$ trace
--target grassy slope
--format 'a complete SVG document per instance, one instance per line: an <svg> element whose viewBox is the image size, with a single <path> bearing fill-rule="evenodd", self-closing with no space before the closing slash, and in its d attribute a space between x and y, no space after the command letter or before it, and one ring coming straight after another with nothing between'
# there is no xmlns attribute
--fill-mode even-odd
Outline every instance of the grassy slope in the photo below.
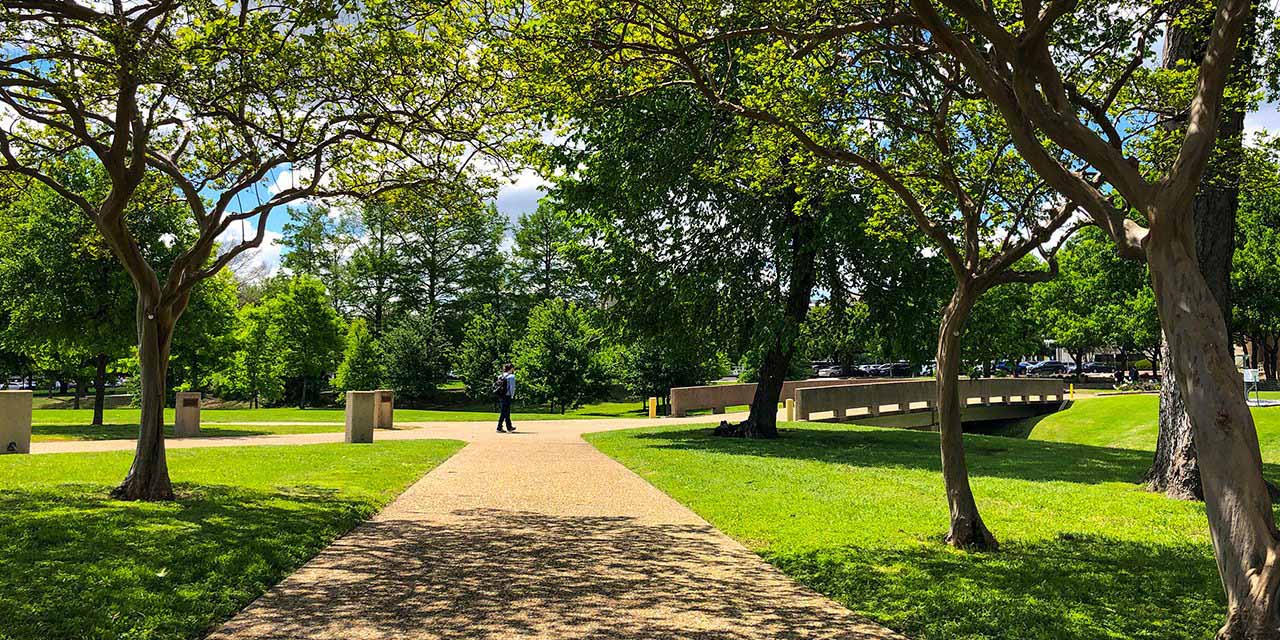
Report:
<svg viewBox="0 0 1280 640"><path fill-rule="evenodd" d="M711 438L707 429L674 427L591 434L590 441L791 575L856 610L919 640L1002 638L1011 640L1128 638L1157 639L1209 638L1219 625L1225 606L1212 558L1202 505L1171 501L1139 490L1134 484L1149 463L1149 453L984 436L966 438L975 491L984 517L1004 546L997 554L964 553L942 544L947 518L935 434L865 427L795 423L776 442L759 442Z"/></svg>
<svg viewBox="0 0 1280 640"><path fill-rule="evenodd" d="M201 412L202 436L255 435L341 431L344 418L343 410L324 408L300 410L296 408L265 408L261 409L208 409ZM33 411L33 440L92 440L136 437L138 408L104 410L104 427L89 428L93 412L88 409L38 409ZM609 402L592 404L560 414L525 411L513 413L513 421L639 417L647 415L638 402ZM395 416L396 422L457 421L497 421L497 413L488 407L477 406L460 409L436 410L396 409ZM250 425L262 422L312 423L300 425ZM166 422L173 423L173 409L166 409Z"/></svg>
<svg viewBox="0 0 1280 640"><path fill-rule="evenodd" d="M1158 429L1158 397L1154 395L1126 395L1079 399L1068 410L1026 421L1010 430L1014 434L1037 440L1150 451L1154 451ZM1265 462L1280 463L1280 407L1253 408L1261 449ZM1274 398L1280 394L1262 394Z"/></svg>
<svg viewBox="0 0 1280 640"><path fill-rule="evenodd" d="M172 503L123 503L106 499L107 492L127 471L133 452L0 457L0 639L145 638L194 638L230 616L297 567L338 536L366 518L463 445L458 441L381 442L368 446L328 445L169 450L169 465L180 499Z"/></svg>

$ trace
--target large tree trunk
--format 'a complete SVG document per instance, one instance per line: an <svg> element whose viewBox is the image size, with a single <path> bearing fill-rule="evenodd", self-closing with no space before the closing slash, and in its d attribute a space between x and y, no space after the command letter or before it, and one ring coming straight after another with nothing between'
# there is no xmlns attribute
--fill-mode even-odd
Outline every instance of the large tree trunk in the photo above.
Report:
<svg viewBox="0 0 1280 640"><path fill-rule="evenodd" d="M1174 372L1191 423L1216 561L1228 600L1227 621L1217 636L1221 639L1247 639L1280 638L1280 620L1277 616L1277 591L1280 586L1280 534L1276 529L1268 487L1263 479L1260 451L1254 421L1244 398L1244 388L1227 341L1223 315L1196 262L1192 229L1177 229L1173 220L1152 228L1147 254L1160 317L1171 358L1166 373Z"/></svg>
<svg viewBox="0 0 1280 640"><path fill-rule="evenodd" d="M1172 365L1167 339L1161 347L1160 368L1162 373L1159 412L1159 430L1154 461L1143 480L1149 490L1163 493L1172 498L1183 500L1203 500L1204 498L1190 418L1187 413L1179 387L1176 370Z"/></svg>
<svg viewBox="0 0 1280 640"><path fill-rule="evenodd" d="M106 381L108 358L106 353L98 353L95 358L95 391L92 426L102 426L104 422L104 415L106 387Z"/></svg>
<svg viewBox="0 0 1280 640"><path fill-rule="evenodd" d="M1265 338L1260 342L1263 350L1262 361L1265 375L1267 380L1274 382L1277 380L1277 361L1280 354L1280 336L1276 336L1269 341Z"/></svg>
<svg viewBox="0 0 1280 640"><path fill-rule="evenodd" d="M1238 162L1245 114L1239 100L1228 99L1224 103L1218 126L1217 143L1224 156L1211 162L1203 178L1194 201L1195 250L1199 269L1224 318L1222 337L1230 349L1230 278L1233 259L1238 198ZM1200 480L1192 476L1199 470L1195 462L1194 438L1190 433L1190 425L1175 374L1161 377L1161 404L1158 441L1182 448L1162 451L1159 447L1145 481L1149 489L1179 499L1202 499L1199 489ZM1198 65L1204 57L1208 23L1189 28L1173 26L1167 36L1163 63L1166 69L1188 64ZM1234 63L1233 77L1252 62L1251 28L1247 28ZM1167 362L1161 364L1164 371L1171 372Z"/></svg>
<svg viewBox="0 0 1280 640"><path fill-rule="evenodd" d="M936 377L937 398L936 403L940 436L942 471L950 514L950 529L946 537L947 543L955 547L994 551L999 545L981 519L970 485L963 443L962 400L959 390L959 373L961 354L961 342L966 323L981 291L966 283L958 284L948 305L944 308L939 328Z"/></svg>
<svg viewBox="0 0 1280 640"><path fill-rule="evenodd" d="M138 353L140 362L141 390L140 429L134 461L124 481L112 491L112 497L125 500L170 500L174 498L167 467L164 438L164 414L167 370L171 340L176 317L172 312L155 310L157 306L147 301L140 290L138 315L139 335Z"/></svg>
<svg viewBox="0 0 1280 640"><path fill-rule="evenodd" d="M777 411L782 387L795 355L797 337L809 311L816 275L818 223L812 215L793 213L789 217L789 242L791 270L781 326L763 356L759 372L759 378L747 420L738 424L723 422L714 430L715 435L736 437L769 439L777 437ZM782 201L794 208L799 200L799 195L790 190Z"/></svg>

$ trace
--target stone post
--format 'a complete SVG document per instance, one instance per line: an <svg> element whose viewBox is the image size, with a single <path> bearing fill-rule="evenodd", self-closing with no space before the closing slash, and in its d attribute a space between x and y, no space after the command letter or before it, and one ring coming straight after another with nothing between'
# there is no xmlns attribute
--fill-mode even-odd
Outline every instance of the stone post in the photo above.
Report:
<svg viewBox="0 0 1280 640"><path fill-rule="evenodd" d="M796 412L795 409L795 400L791 398L787 398L785 401L786 421L790 422L795 421Z"/></svg>
<svg viewBox="0 0 1280 640"><path fill-rule="evenodd" d="M380 429L392 429L394 425L394 391L389 389L375 390L376 398L375 420L374 427Z"/></svg>
<svg viewBox="0 0 1280 640"><path fill-rule="evenodd" d="M650 397L648 400L648 414L650 419L657 419L657 397Z"/></svg>
<svg viewBox="0 0 1280 640"><path fill-rule="evenodd" d="M197 392L178 392L175 398L175 436L180 437L192 437L200 435L200 420L201 394Z"/></svg>
<svg viewBox="0 0 1280 640"><path fill-rule="evenodd" d="M12 391L0 391L0 454L9 453L30 453L33 391L24 391L14 390Z"/></svg>
<svg viewBox="0 0 1280 640"><path fill-rule="evenodd" d="M345 443L372 443L376 409L375 397L377 392L371 391L348 391L346 397L345 420Z"/></svg>

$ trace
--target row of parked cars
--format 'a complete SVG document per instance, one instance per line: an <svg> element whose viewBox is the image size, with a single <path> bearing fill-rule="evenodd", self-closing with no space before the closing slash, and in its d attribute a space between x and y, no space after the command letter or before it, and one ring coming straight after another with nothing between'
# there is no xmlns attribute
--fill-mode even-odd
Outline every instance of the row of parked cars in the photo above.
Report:
<svg viewBox="0 0 1280 640"><path fill-rule="evenodd" d="M813 365L813 374L820 378L908 377L915 375L933 375L933 364L928 364L916 370L906 360L892 363L866 364L857 366L822 363ZM1013 362L1005 360L994 364L990 375L1003 374L1020 376L1045 377L1076 375L1077 364L1054 360ZM1082 365L1080 374L1114 374L1114 367L1103 363L1089 362Z"/></svg>
<svg viewBox="0 0 1280 640"><path fill-rule="evenodd" d="M1026 361L1015 363L1006 360L995 363L994 370L1007 374L1011 374L1016 370L1018 375L1038 376L1043 377L1073 375L1077 374L1077 364L1053 360L1034 362ZM1113 366L1096 362L1088 362L1080 366L1080 374L1112 374L1115 370Z"/></svg>
<svg viewBox="0 0 1280 640"><path fill-rule="evenodd" d="M853 378L876 377L912 377L914 373L912 365L904 360L892 363L865 364L856 366L848 365L814 365L813 370L814 375L821 378Z"/></svg>

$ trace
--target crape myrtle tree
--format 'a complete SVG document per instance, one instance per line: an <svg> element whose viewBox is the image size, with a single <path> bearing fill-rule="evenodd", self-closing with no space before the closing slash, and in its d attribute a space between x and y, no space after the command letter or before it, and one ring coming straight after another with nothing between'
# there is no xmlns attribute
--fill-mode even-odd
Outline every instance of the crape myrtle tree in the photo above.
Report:
<svg viewBox="0 0 1280 640"><path fill-rule="evenodd" d="M1142 162L1127 150L1125 137L1144 119L1139 103L1118 110L1116 98L1134 85L1159 25L1160 7L1082 6L1069 2L1027 2L1018 7L981 6L962 0L913 0L911 5L921 24L941 49L961 62L985 98L1000 112L1021 155L1058 191L1083 208L1109 235L1121 253L1146 258L1169 356L1192 426L1213 545L1228 602L1227 618L1218 635L1222 638L1280 638L1280 545L1267 486L1263 480L1257 434L1231 350L1222 310L1198 267L1193 203L1214 146L1223 94L1241 33L1251 16L1249 0L1218 1L1202 60L1184 104L1186 125L1170 161ZM1054 148L1070 152L1065 162ZM1094 175L1106 182L1098 187Z"/></svg>
<svg viewBox="0 0 1280 640"><path fill-rule="evenodd" d="M1016 150L1037 175L1103 229L1122 255L1147 260L1165 341L1192 426L1215 556L1229 606L1219 638L1280 638L1280 539L1262 469L1257 434L1226 334L1224 315L1198 266L1194 218L1195 196L1214 148L1223 96L1240 38L1252 14L1250 0L1217 0L1198 70L1189 75L1180 109L1186 113L1172 156L1145 159L1132 152L1132 142L1166 120L1148 107L1143 91L1158 34L1177 5L1027 0L1021 3L981 4L966 0L912 0L908 5L864 3L749 4L672 23L647 11L622 8L609 14L638 17L622 39L650 49L656 29L685 43L722 47L755 34L771 43L762 54L780 62L809 60L815 66L810 85L858 86L872 72L873 52L888 43L902 56L919 59L942 55L933 66L946 69L948 59L963 65L966 92L989 105L1000 117ZM697 62L686 47L664 49L675 63ZM737 111L749 114L751 107L738 104ZM746 12L750 20L732 20Z"/></svg>
<svg viewBox="0 0 1280 640"><path fill-rule="evenodd" d="M1038 179L1008 141L1009 132L999 113L977 98L960 64L944 57L922 55L935 47L918 30L905 33L861 26L839 36L859 34L858 53L850 70L830 61L844 59L848 47L842 37L814 38L798 51L774 38L774 28L758 22L766 16L723 11L718 2L662 7L625 1L605 1L596 10L561 13L565 3L552 3L534 25L596 49L607 62L637 78L623 91L631 93L669 85L687 86L719 110L784 131L818 160L864 173L876 193L876 204L912 221L946 260L954 278L954 291L943 308L937 335L937 397L943 473L951 518L947 541L954 546L993 549L999 545L981 519L969 482L963 447L959 385L962 337L974 305L985 291L1006 283L1043 281L1054 273L1053 251L1059 238L1067 236L1077 208ZM1019 268L1020 261L1040 250L1048 262L1029 271ZM902 17L872 20L876 27L901 21ZM585 23L572 15L599 15L598 21ZM746 9L770 10L751 3Z"/></svg>
<svg viewBox="0 0 1280 640"><path fill-rule="evenodd" d="M487 113L498 109L485 51L469 33L483 22L469 4L340 0L220 3L176 0L93 3L7 1L0 8L0 25L6 45L0 56L0 101L13 124L0 134L0 170L38 179L75 205L93 223L132 280L137 298L137 333L142 383L140 429L134 464L113 495L125 499L172 499L162 431L166 369L172 336L194 286L264 240L268 211L293 201L336 195L364 195L397 186L456 175L464 159L488 147L485 132L495 121ZM197 232L163 271L145 254L125 214L141 183L159 172L186 205ZM93 156L108 176L109 190L89 194L60 180L50 169L56 161L78 151ZM253 227L247 237L215 256L215 247L231 226L243 221ZM292 177L282 189L267 189L284 171Z"/></svg>

